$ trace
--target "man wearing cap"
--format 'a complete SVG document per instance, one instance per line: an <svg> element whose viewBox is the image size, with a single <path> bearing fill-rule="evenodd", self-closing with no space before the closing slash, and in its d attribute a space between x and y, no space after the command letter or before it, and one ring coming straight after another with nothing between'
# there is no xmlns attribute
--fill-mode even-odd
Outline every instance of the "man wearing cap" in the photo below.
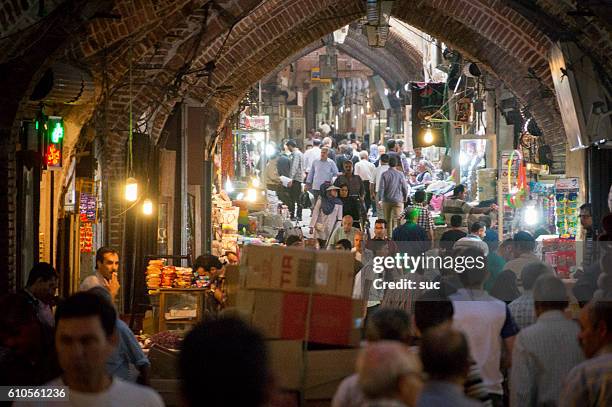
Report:
<svg viewBox="0 0 612 407"><path fill-rule="evenodd" d="M329 147L322 147L320 153L320 159L314 161L309 169L307 178L306 179L306 189L311 190L316 199L319 196L321 185L326 182L331 183L332 179L337 176L338 172L337 167L334 161L328 157L329 151ZM324 193L326 191L320 191Z"/></svg>
<svg viewBox="0 0 612 407"><path fill-rule="evenodd" d="M287 185L290 198L289 203L289 210L292 220L301 220L302 214L302 207L300 199L302 191L302 183L304 179L303 161L304 161L302 152L297 147L297 143L293 140L289 140L285 143L291 154L291 164L289 177L291 180ZM297 207L297 213L296 210L296 205Z"/></svg>
<svg viewBox="0 0 612 407"><path fill-rule="evenodd" d="M446 224L450 225L450 218L454 215L461 215L463 224L464 225L468 214L489 214L491 211L496 209L496 205L492 204L489 208L481 208L473 207L466 202L465 201L465 185L459 184L454 188L452 197L444 199L442 206L442 215L444 216Z"/></svg>

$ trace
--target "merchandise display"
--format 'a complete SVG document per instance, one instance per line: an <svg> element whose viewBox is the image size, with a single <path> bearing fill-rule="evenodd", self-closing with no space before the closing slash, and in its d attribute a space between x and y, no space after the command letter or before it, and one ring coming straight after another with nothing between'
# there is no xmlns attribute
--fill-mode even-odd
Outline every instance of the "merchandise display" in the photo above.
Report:
<svg viewBox="0 0 612 407"><path fill-rule="evenodd" d="M558 179L555 184L555 206L557 234L562 238L575 239L579 229L579 222L578 218L579 212L577 199L578 199L579 186L577 178Z"/></svg>

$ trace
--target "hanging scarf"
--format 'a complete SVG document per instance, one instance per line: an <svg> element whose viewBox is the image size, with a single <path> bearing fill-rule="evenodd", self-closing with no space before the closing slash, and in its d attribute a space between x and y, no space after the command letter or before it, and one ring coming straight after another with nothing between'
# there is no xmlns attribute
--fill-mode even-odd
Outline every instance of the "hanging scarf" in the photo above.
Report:
<svg viewBox="0 0 612 407"><path fill-rule="evenodd" d="M321 185L320 191L322 192L320 196L321 200L321 209L325 215L330 215L333 211L336 205L342 205L342 201L337 197L332 197L328 195L327 187L332 186L330 182L326 182Z"/></svg>

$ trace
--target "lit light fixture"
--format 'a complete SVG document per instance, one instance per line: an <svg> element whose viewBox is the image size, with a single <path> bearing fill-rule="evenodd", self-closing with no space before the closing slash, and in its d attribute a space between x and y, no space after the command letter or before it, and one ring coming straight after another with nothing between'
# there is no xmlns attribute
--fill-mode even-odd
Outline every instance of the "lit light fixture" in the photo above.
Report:
<svg viewBox="0 0 612 407"><path fill-rule="evenodd" d="M364 112L364 109L362 105L361 109L361 113L363 116Z"/></svg>
<svg viewBox="0 0 612 407"><path fill-rule="evenodd" d="M534 205L529 205L525 207L524 213L523 215L525 224L529 226L533 226L537 224L539 220L539 215L538 211Z"/></svg>
<svg viewBox="0 0 612 407"><path fill-rule="evenodd" d="M149 216L147 215L152 215L153 211L153 204L151 200L151 199L148 198L144 200L143 205L143 214Z"/></svg>
<svg viewBox="0 0 612 407"><path fill-rule="evenodd" d="M246 201L251 202L255 202L257 199L257 193L256 189L252 188L249 188L247 191L246 197Z"/></svg>
<svg viewBox="0 0 612 407"><path fill-rule="evenodd" d="M389 89L387 88L385 88L384 91L385 96L388 96L389 94Z"/></svg>
<svg viewBox="0 0 612 407"><path fill-rule="evenodd" d="M335 43L339 44L343 44L348 34L349 29L349 25L347 25L333 32L333 38Z"/></svg>
<svg viewBox="0 0 612 407"><path fill-rule="evenodd" d="M276 153L276 148L274 144L268 143L266 146L265 152L267 157L274 156Z"/></svg>
<svg viewBox="0 0 612 407"><path fill-rule="evenodd" d="M395 96L398 100L400 97L400 92L398 89L395 94Z"/></svg>
<svg viewBox="0 0 612 407"><path fill-rule="evenodd" d="M242 200L244 197L244 193L240 192L240 194L239 192L236 198L238 200Z"/></svg>
<svg viewBox="0 0 612 407"><path fill-rule="evenodd" d="M383 0L367 0L366 13L367 22L364 26L366 36L370 47L384 47L386 43L389 32L389 23L391 15L391 10L393 5L393 1Z"/></svg>
<svg viewBox="0 0 612 407"><path fill-rule="evenodd" d="M138 198L138 184L136 179L132 177L131 177L126 180L125 189L125 199L129 202L135 202Z"/></svg>
<svg viewBox="0 0 612 407"><path fill-rule="evenodd" d="M409 88L409 83L406 83L404 86L404 91L408 92Z"/></svg>
<svg viewBox="0 0 612 407"><path fill-rule="evenodd" d="M431 125L428 125L424 133L423 138L423 139L426 144L430 144L433 143L434 139L433 133L432 130Z"/></svg>
<svg viewBox="0 0 612 407"><path fill-rule="evenodd" d="M230 178L228 176L227 179L225 186L225 191L228 193L232 193L234 190L233 183L232 183Z"/></svg>
<svg viewBox="0 0 612 407"><path fill-rule="evenodd" d="M260 178L254 177L252 179L252 186L256 188L259 188L261 185L261 183L259 179Z"/></svg>
<svg viewBox="0 0 612 407"><path fill-rule="evenodd" d="M355 118L353 119L357 119L357 115L352 116Z"/></svg>

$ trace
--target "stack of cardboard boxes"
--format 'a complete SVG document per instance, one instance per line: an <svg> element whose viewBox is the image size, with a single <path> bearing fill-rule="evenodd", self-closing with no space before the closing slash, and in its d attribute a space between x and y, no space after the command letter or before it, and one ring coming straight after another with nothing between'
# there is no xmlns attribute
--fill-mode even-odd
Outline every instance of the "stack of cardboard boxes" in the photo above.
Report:
<svg viewBox="0 0 612 407"><path fill-rule="evenodd" d="M330 399L341 379L353 373L360 337L362 303L352 299L354 276L354 259L352 253L339 251L322 251L274 246L247 246L243 252L241 267L229 268L226 272L226 288L229 304L263 333L269 340L270 357L277 381L283 389L302 391L306 399ZM325 350L307 350L306 344L324 345Z"/></svg>

